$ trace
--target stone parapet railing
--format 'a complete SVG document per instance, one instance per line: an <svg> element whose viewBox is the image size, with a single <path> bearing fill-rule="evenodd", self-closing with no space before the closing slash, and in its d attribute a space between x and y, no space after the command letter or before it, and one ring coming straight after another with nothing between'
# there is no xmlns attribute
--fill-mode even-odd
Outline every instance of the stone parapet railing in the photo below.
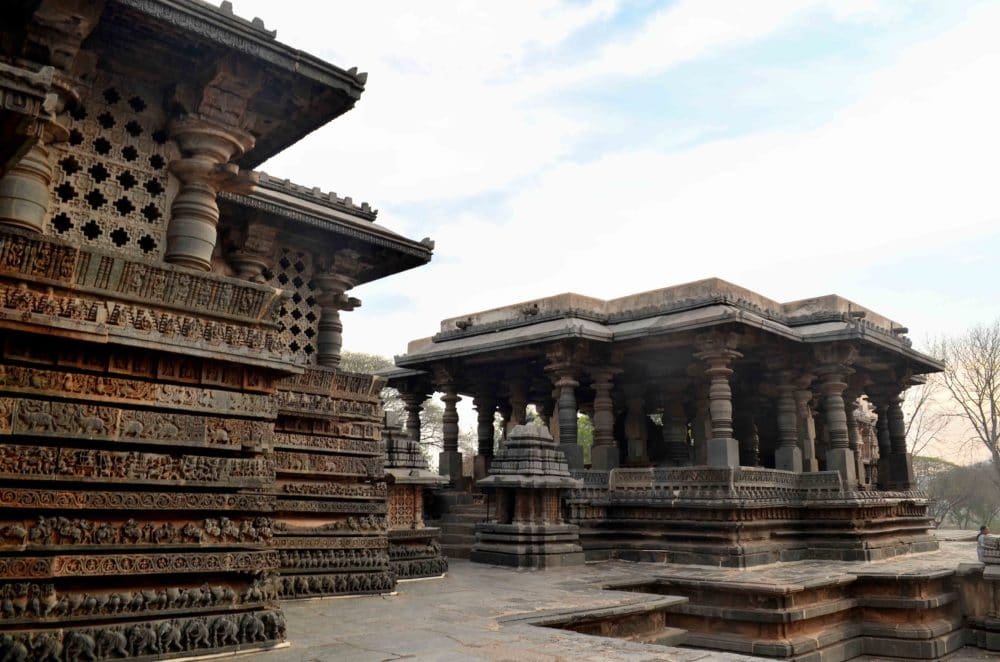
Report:
<svg viewBox="0 0 1000 662"><path fill-rule="evenodd" d="M584 483L583 487L570 491L570 498L608 504L621 504L634 502L695 501L729 501L773 503L799 503L823 501L867 501L875 499L926 499L926 495L918 491L894 492L845 490L838 471L802 473L755 467L722 467L696 466L669 468L619 468L606 472L589 470L573 472L573 476Z"/></svg>

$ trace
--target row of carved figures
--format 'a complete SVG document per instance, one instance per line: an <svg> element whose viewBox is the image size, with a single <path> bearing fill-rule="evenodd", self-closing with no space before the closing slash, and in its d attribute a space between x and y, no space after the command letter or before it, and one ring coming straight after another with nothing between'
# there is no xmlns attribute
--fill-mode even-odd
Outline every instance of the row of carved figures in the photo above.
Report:
<svg viewBox="0 0 1000 662"><path fill-rule="evenodd" d="M240 594L230 586L204 584L199 587L172 587L115 592L104 594L72 593L59 594L53 584L13 583L0 586L0 619L64 617L123 614L133 614L170 609L193 609L232 606L238 604L255 604L272 602L277 599L277 586L273 576L263 576L256 579Z"/></svg>
<svg viewBox="0 0 1000 662"><path fill-rule="evenodd" d="M446 559L440 557L436 558L413 560L393 561L392 568L398 579L402 579L443 575L448 569L448 563Z"/></svg>
<svg viewBox="0 0 1000 662"><path fill-rule="evenodd" d="M280 555L282 568L381 568L388 566L389 558L385 551L373 549L348 550L328 550L281 550Z"/></svg>
<svg viewBox="0 0 1000 662"><path fill-rule="evenodd" d="M11 632L0 635L0 660L8 662L92 662L99 660L160 655L282 640L286 634L286 623L281 611L263 611L203 618L178 619L116 627L106 627L55 632L26 633L20 634Z"/></svg>
<svg viewBox="0 0 1000 662"><path fill-rule="evenodd" d="M298 576L284 576L279 579L279 598L294 598L328 594L357 593L392 590L395 583L395 577L390 571L376 573Z"/></svg>
<svg viewBox="0 0 1000 662"><path fill-rule="evenodd" d="M225 517L204 519L200 524L189 522L181 526L167 521L158 526L152 522L141 523L131 518L123 523L94 522L88 519L38 516L36 521L25 524L18 522L0 528L0 545L62 545L93 544L104 545L139 544L253 542L269 542L273 536L271 518L261 517L239 521Z"/></svg>

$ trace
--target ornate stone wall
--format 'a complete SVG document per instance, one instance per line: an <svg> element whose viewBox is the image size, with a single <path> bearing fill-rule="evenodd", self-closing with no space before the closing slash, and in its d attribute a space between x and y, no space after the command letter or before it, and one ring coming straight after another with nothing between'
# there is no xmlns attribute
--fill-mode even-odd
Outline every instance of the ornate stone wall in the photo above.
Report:
<svg viewBox="0 0 1000 662"><path fill-rule="evenodd" d="M310 367L303 374L281 380L276 397L279 414L274 440L274 459L276 475L273 491L276 498L274 547L279 551L281 565L280 596L286 598L390 592L396 583L389 564L386 515L386 486L382 475L380 379L364 374L355 374L324 367Z"/></svg>
<svg viewBox="0 0 1000 662"><path fill-rule="evenodd" d="M175 656L265 646L284 639L284 620L277 606L279 553L274 549L273 498L265 492L275 479L275 460L270 451L277 408L270 391L281 355L268 314L277 294L269 288L208 274L195 274L52 238L0 228L0 628L3 659L89 660L122 657ZM252 346L261 348L255 364L239 359Z"/></svg>

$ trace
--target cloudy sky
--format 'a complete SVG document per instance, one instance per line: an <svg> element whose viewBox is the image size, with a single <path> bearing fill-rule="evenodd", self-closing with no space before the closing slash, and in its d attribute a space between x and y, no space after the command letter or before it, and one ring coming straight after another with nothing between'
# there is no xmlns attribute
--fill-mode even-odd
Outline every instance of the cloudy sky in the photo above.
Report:
<svg viewBox="0 0 1000 662"><path fill-rule="evenodd" d="M607 298L712 276L722 277L782 301L836 292L907 324L914 339L957 331L1000 314L997 256L1000 240L1000 3L964 1L767 0L424 2L317 3L235 0L238 15L261 16L282 41L343 66L370 72L367 90L354 110L262 166L270 173L370 202L380 210L379 223L414 238L432 237L438 245L431 265L356 289L364 307L345 315L345 349L390 355L404 352L409 339L431 335L448 316L567 291Z"/></svg>

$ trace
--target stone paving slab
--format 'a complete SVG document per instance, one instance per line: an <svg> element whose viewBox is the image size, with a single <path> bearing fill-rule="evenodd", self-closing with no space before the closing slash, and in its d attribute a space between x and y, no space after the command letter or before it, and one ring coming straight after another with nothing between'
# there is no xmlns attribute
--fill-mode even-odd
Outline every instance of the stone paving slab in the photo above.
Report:
<svg viewBox="0 0 1000 662"><path fill-rule="evenodd" d="M967 542L943 541L939 551L869 563L826 561L802 561L741 570L671 564L608 562L539 571L529 571L482 565L459 560L451 561L448 575L440 579L400 584L397 595L288 602L284 607L287 616L291 646L283 650L249 656L263 662L303 662L399 660L475 660L527 662L586 661L732 662L765 659L716 651L669 647L591 636L529 624L529 620L590 609L634 609L662 604L666 596L602 589L606 585L627 582L643 582L666 576L745 585L791 587L839 580L858 573L896 575L928 574L956 568L959 563L975 560L975 545ZM950 661L991 659L974 648L950 656Z"/></svg>

